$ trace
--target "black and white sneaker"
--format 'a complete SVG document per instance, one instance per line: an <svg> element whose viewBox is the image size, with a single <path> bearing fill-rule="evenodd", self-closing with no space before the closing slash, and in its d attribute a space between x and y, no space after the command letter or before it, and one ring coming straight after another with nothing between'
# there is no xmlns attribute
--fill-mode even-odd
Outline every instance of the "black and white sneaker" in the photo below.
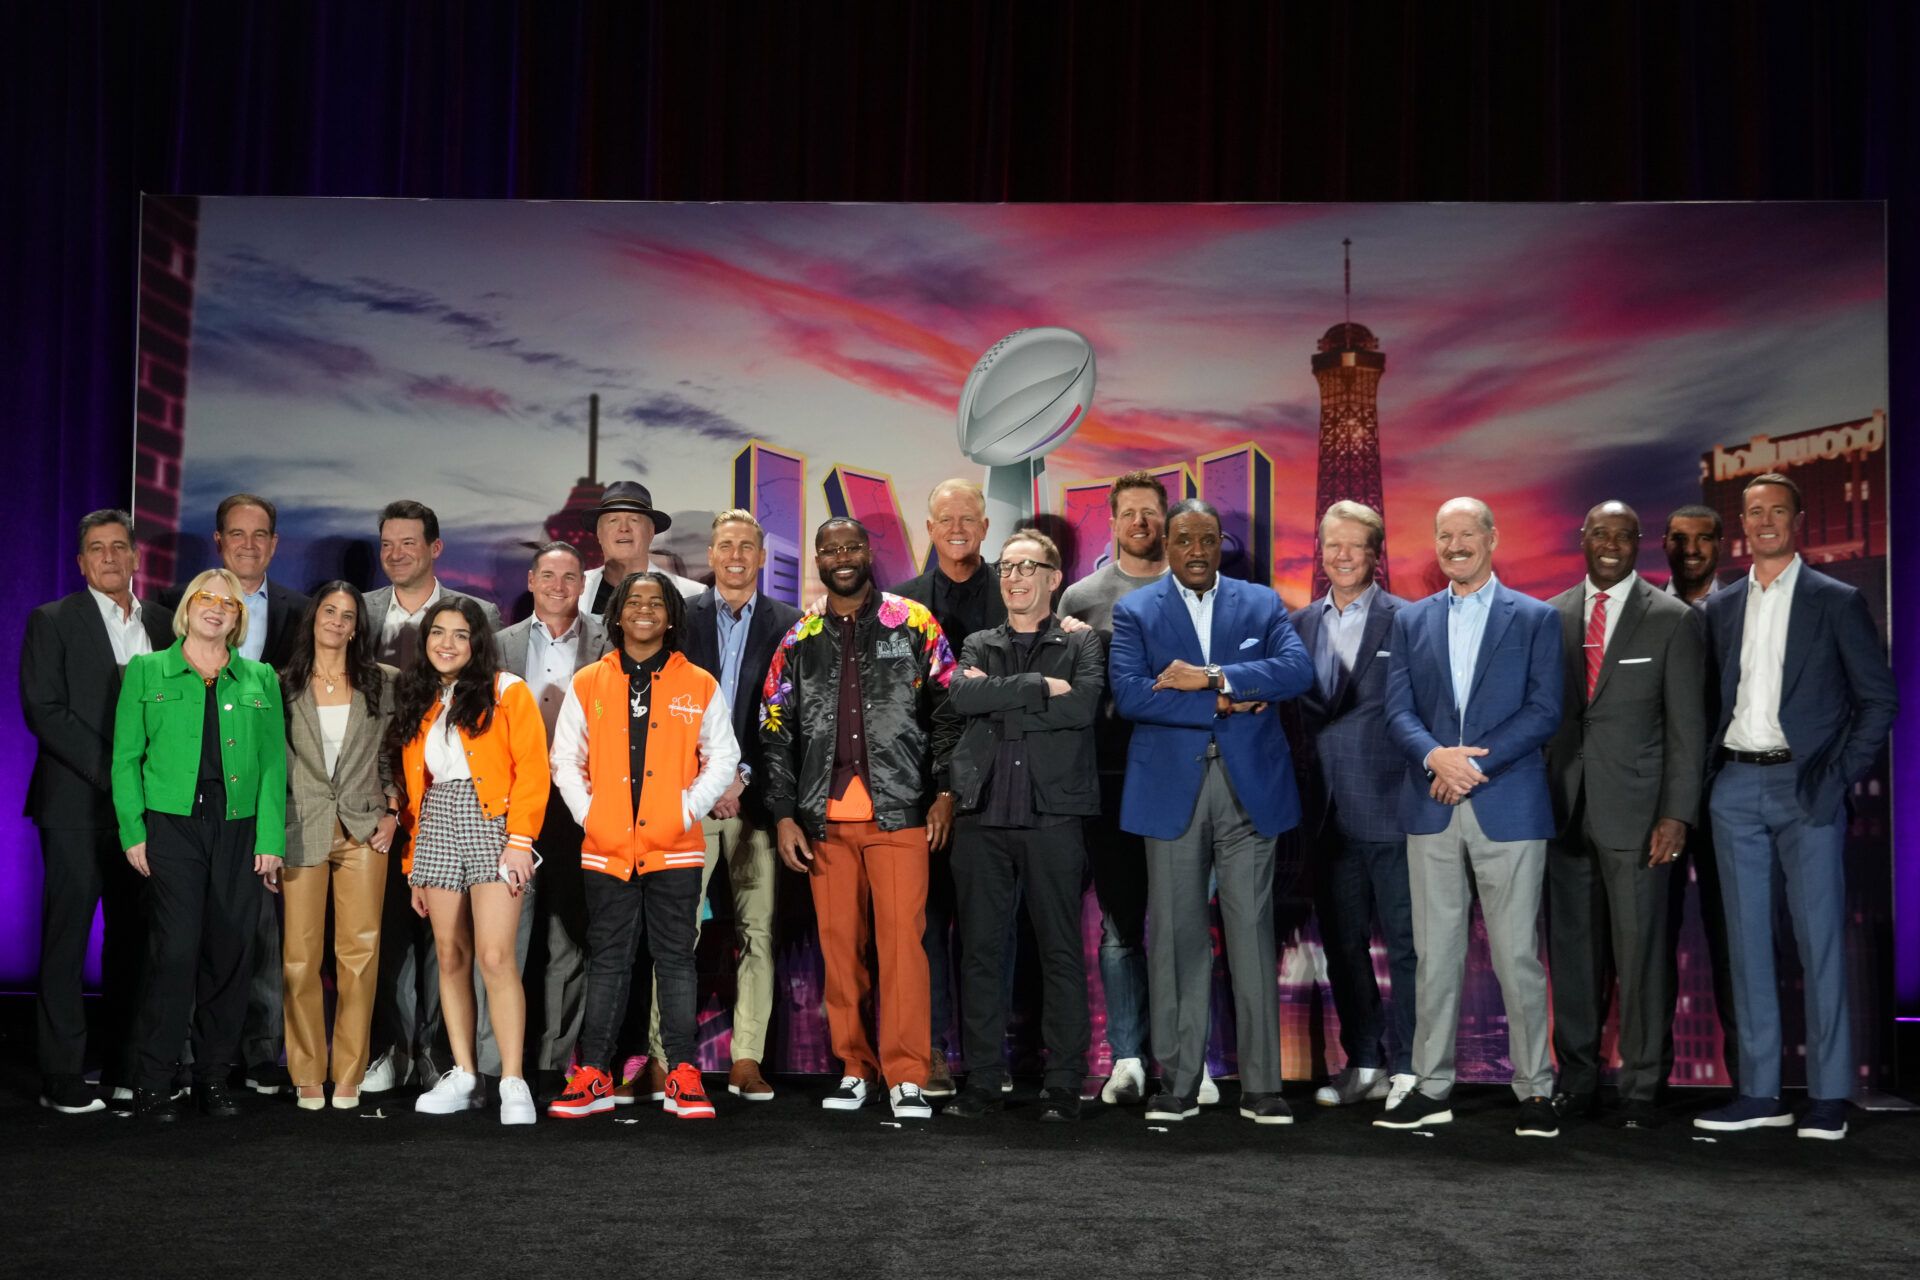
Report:
<svg viewBox="0 0 1920 1280"><path fill-rule="evenodd" d="M1170 1092L1164 1092L1154 1096L1149 1102L1144 1118L1150 1121L1177 1122L1199 1115L1199 1106L1196 1100L1186 1098Z"/></svg>
<svg viewBox="0 0 1920 1280"><path fill-rule="evenodd" d="M75 1115L104 1110L106 1105L87 1081L79 1075L47 1076L39 1101L42 1106L62 1114Z"/></svg>
<svg viewBox="0 0 1920 1280"><path fill-rule="evenodd" d="M895 1119L930 1119L933 1113L931 1104L919 1085L908 1083L893 1086L890 1092L891 1113Z"/></svg>
<svg viewBox="0 0 1920 1280"><path fill-rule="evenodd" d="M1396 1107L1385 1111L1372 1122L1374 1126L1389 1129L1412 1129L1452 1122L1453 1116L1449 1101L1432 1098L1416 1088Z"/></svg>
<svg viewBox="0 0 1920 1280"><path fill-rule="evenodd" d="M1241 1116L1262 1125L1290 1125L1295 1121L1291 1109L1279 1093L1242 1094L1239 1110Z"/></svg>
<svg viewBox="0 0 1920 1280"><path fill-rule="evenodd" d="M836 1089L824 1097L821 1104L824 1109L842 1111L854 1111L863 1107L869 1099L869 1085L865 1079L854 1076L844 1076Z"/></svg>
<svg viewBox="0 0 1920 1280"><path fill-rule="evenodd" d="M1558 1117L1551 1099L1540 1094L1521 1101L1515 1131L1517 1136L1556 1138L1559 1132Z"/></svg>

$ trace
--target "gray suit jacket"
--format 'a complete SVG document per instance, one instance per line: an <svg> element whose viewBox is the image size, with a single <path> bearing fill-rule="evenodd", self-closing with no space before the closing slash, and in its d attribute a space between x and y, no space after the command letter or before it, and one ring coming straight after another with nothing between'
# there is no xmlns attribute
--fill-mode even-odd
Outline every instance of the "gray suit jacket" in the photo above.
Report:
<svg viewBox="0 0 1920 1280"><path fill-rule="evenodd" d="M1597 845L1617 849L1645 849L1656 820L1671 817L1692 825L1698 822L1706 763L1707 723L1706 631L1700 613L1638 578L1624 601L1590 703L1586 691L1584 581L1548 602L1560 615L1564 678L1563 720L1547 751L1556 821L1563 837L1579 834L1566 829L1584 792L1587 825Z"/></svg>
<svg viewBox="0 0 1920 1280"><path fill-rule="evenodd" d="M393 587L389 585L366 592L363 597L367 613L367 624L374 632L376 648L380 647L380 635L393 602ZM465 595L480 605L490 624L496 639L503 628L502 616L496 605L480 597L457 591L442 582L441 589L443 596L452 594ZM382 661L388 660L388 654L382 653Z"/></svg>
<svg viewBox="0 0 1920 1280"><path fill-rule="evenodd" d="M359 689L352 696L344 739L333 771L327 771L318 711L309 690L287 701L287 866L306 867L323 863L333 843L335 819L351 838L364 843L371 836L397 787L391 776L390 759L382 746L392 713L396 670L382 663L385 679L379 707L371 707Z"/></svg>
<svg viewBox="0 0 1920 1280"><path fill-rule="evenodd" d="M530 645L530 632L534 619L530 616L498 632L497 638L500 654L501 669L524 678L528 675L526 667ZM576 652L575 668L576 672L604 655L610 648L601 622L583 611L581 617L583 630Z"/></svg>

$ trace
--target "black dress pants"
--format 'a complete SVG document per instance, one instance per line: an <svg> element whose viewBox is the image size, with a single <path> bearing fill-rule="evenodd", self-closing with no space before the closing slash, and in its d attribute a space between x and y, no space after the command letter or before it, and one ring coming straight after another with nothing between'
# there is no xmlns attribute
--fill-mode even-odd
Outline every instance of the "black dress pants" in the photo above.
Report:
<svg viewBox="0 0 1920 1280"><path fill-rule="evenodd" d="M88 1026L83 991L85 961L97 904L103 915L101 1060L103 1088L133 1086L134 1051L130 1033L139 996L145 934L140 902L141 879L128 863L113 829L41 828L40 836L44 865L37 1037L39 1069L46 1078L83 1074Z"/></svg>
<svg viewBox="0 0 1920 1280"><path fill-rule="evenodd" d="M1043 1002L1041 1028L1047 1056L1044 1085L1077 1090L1083 1081L1091 1034L1081 922L1086 856L1080 820L1042 828L995 828L963 816L956 826L952 863L961 949L963 1037L969 1086L995 1091L1006 1075L1004 1043L1007 1005L1005 952L1019 892L1023 894L1040 956Z"/></svg>
<svg viewBox="0 0 1920 1280"><path fill-rule="evenodd" d="M246 1010L253 948L264 890L254 870L255 820L223 818L217 800L190 817L148 812L147 857L151 873L147 885L149 943L143 996L135 1027L139 1087L156 1092L171 1089L181 1044L181 1030L190 1023L195 1083L223 1082L237 1053Z"/></svg>

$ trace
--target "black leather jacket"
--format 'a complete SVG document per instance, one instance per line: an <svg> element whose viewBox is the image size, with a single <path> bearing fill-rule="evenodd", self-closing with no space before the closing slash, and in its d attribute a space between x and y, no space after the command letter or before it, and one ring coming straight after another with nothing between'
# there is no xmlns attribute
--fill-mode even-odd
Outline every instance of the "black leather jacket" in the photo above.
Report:
<svg viewBox="0 0 1920 1280"><path fill-rule="evenodd" d="M1036 813L1093 817L1101 812L1093 726L1106 689L1104 645L1096 631L1064 632L1051 616L1024 667L1005 624L976 632L966 640L960 667L985 671L985 677L955 677L939 717L960 728L959 739L951 754L950 777L960 811L981 809L998 745L1004 739L1025 738ZM1072 688L1066 695L1048 697L1044 681L1049 676L1066 680Z"/></svg>
<svg viewBox="0 0 1920 1280"><path fill-rule="evenodd" d="M889 593L875 592L856 618L855 640L867 730L868 785L877 824L888 831L921 826L934 794L946 789L947 759L956 731L936 729L936 716L957 666L945 635L926 607ZM828 792L833 772L841 661L839 639L831 620L810 614L790 629L775 652L764 686L760 720L764 800L773 819L794 818L812 836L824 835Z"/></svg>

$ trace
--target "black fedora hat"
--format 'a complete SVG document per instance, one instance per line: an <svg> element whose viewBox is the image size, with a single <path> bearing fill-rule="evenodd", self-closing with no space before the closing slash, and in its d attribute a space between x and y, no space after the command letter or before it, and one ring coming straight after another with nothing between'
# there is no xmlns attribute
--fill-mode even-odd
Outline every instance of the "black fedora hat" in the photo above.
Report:
<svg viewBox="0 0 1920 1280"><path fill-rule="evenodd" d="M656 533L665 531L671 527L671 516L653 507L649 490L639 482L622 480L610 483L603 492L598 506L591 514L596 523L599 517L610 512L629 511L647 515L653 523Z"/></svg>

